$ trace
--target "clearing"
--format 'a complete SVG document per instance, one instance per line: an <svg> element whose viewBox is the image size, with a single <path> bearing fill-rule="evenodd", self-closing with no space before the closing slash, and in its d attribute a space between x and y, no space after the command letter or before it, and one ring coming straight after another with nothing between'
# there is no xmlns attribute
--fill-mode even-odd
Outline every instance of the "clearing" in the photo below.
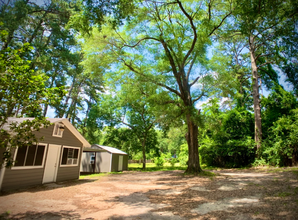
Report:
<svg viewBox="0 0 298 220"><path fill-rule="evenodd" d="M121 174L114 174L96 177L88 176L79 180L60 183L52 183L23 190L4 193L0 196L0 219L105 219L159 219L163 220L170 219L239 219L243 220L254 219L298 219L298 168L288 168L286 169L272 169L268 170L256 169L249 169L241 170L229 169L213 171L217 176L193 176L183 175L183 171L167 171L145 172L128 171Z"/></svg>

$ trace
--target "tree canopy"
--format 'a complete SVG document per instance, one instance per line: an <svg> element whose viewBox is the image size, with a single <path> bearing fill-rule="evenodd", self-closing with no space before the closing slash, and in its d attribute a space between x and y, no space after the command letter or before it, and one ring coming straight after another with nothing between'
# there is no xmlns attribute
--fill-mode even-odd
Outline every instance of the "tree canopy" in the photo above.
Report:
<svg viewBox="0 0 298 220"><path fill-rule="evenodd" d="M231 167L262 163L284 165L297 163L297 141L295 137L297 120L297 13L297 2L290 0L285 1L253 0L205 0L201 1L185 0L157 0L65 1L52 0L37 4L32 1L16 0L6 2L0 6L1 38L0 42L1 120L2 126L10 116L20 117L31 116L44 120L45 116L68 118L90 142L111 145L129 152L132 157L142 155L144 169L148 158L164 155L168 157L176 156L187 165L186 173L198 173L202 171L201 164ZM280 82L280 75L292 86L286 89Z"/></svg>

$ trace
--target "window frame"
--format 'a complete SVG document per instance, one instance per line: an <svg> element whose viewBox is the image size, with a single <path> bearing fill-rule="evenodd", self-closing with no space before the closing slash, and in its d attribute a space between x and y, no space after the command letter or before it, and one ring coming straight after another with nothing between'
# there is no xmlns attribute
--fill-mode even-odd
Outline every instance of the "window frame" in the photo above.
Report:
<svg viewBox="0 0 298 220"><path fill-rule="evenodd" d="M54 126L52 136L55 137L61 137L61 138L63 137L64 129L65 129L65 125L63 123L59 122L55 123ZM63 130L59 128L62 127L64 128ZM59 136L60 131L61 133ZM57 133L56 131L57 129ZM58 134L55 134L56 133Z"/></svg>
<svg viewBox="0 0 298 220"><path fill-rule="evenodd" d="M41 145L45 147L45 151L44 149L42 164L38 166L31 165L29 166L16 166L14 165L10 168L13 170L30 169L37 169L44 168L45 160L46 162L46 157L47 153L48 145L47 143L32 143L32 145ZM13 161L15 162L17 155L19 147L18 147L15 149ZM25 159L27 159L28 151L28 147L30 146L27 146L27 149L25 157L26 157ZM36 159L36 153L35 151L35 155L34 159ZM24 161L25 164L25 160Z"/></svg>
<svg viewBox="0 0 298 220"><path fill-rule="evenodd" d="M61 151L61 155L60 160L59 167L72 167L79 166L79 161L80 157L81 147L67 146L63 146ZM78 150L78 154L77 163L75 164L62 164L63 154L65 148L79 149Z"/></svg>

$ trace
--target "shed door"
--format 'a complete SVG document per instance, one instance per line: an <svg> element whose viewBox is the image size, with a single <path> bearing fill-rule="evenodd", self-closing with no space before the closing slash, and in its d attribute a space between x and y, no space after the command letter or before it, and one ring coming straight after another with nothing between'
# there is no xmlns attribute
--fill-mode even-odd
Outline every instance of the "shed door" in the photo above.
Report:
<svg viewBox="0 0 298 220"><path fill-rule="evenodd" d="M118 167L118 171L122 171L123 169L123 156L121 155L119 155L119 160Z"/></svg>
<svg viewBox="0 0 298 220"><path fill-rule="evenodd" d="M54 145L50 144L48 148L48 150L45 167L44 172L43 183L55 182L56 180L59 163L59 162L61 147L60 145Z"/></svg>

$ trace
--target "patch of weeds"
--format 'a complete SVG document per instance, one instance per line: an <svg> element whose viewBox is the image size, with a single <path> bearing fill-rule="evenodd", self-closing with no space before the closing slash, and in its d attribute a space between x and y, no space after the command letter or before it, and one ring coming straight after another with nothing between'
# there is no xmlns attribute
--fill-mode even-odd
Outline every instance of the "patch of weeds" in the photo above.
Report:
<svg viewBox="0 0 298 220"><path fill-rule="evenodd" d="M297 194L298 194L298 187L295 187L294 189L294 193Z"/></svg>
<svg viewBox="0 0 298 220"><path fill-rule="evenodd" d="M291 193L285 192L281 192L276 195L279 197L286 197L291 195Z"/></svg>

